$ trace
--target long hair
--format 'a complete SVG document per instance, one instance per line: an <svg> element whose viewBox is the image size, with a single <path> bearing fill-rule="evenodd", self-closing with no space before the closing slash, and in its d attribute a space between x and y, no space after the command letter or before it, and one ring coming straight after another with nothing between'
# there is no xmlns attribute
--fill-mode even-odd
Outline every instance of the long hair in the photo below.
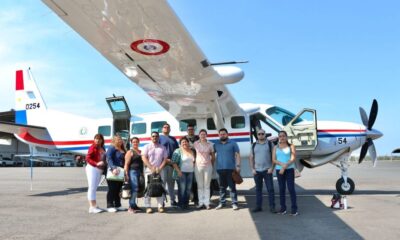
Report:
<svg viewBox="0 0 400 240"><path fill-rule="evenodd" d="M105 145L104 140L104 136L101 134L99 133L95 135L94 138L94 139L98 139L102 141L101 142L100 146L103 150L104 148L104 143Z"/></svg>
<svg viewBox="0 0 400 240"><path fill-rule="evenodd" d="M111 146L114 146L116 148L121 148L125 153L126 151L126 149L123 141L120 135L115 135L112 140L111 142ZM116 146L119 137L120 140L121 139L122 142L121 147L117 147L117 144Z"/></svg>
<svg viewBox="0 0 400 240"><path fill-rule="evenodd" d="M281 135L281 133L285 134L286 138L286 142L288 146L292 146L291 145L288 141L287 136L288 138L287 132L283 130L282 130L278 132L278 137L280 133Z"/></svg>

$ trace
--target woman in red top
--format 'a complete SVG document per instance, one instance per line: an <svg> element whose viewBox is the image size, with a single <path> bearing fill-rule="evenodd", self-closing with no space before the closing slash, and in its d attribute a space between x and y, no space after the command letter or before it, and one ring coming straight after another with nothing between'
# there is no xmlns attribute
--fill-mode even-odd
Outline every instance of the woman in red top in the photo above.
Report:
<svg viewBox="0 0 400 240"><path fill-rule="evenodd" d="M88 152L86 156L86 161L87 163L86 168L86 172L88 183L88 193L87 193L89 204L89 213L99 213L103 211L103 210L97 207L96 198L96 191L100 181L105 165L104 161L102 160L105 153L104 144L104 138L102 134L96 134L94 138L94 143L89 147Z"/></svg>

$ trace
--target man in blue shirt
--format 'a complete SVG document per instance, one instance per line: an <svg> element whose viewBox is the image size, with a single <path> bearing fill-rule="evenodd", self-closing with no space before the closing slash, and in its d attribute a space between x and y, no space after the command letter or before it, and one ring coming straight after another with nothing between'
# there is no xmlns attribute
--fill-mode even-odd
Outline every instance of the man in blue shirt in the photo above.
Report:
<svg viewBox="0 0 400 240"><path fill-rule="evenodd" d="M219 176L220 194L220 200L219 204L216 208L216 210L223 208L226 204L226 190L229 185L230 190L231 188L230 194L232 205L233 210L238 210L236 185L233 181L232 176L232 172L235 170L240 173L240 164L241 162L239 148L236 142L229 139L227 129L223 128L219 130L219 136L220 140L214 144L214 150L216 154L216 169Z"/></svg>
<svg viewBox="0 0 400 240"><path fill-rule="evenodd" d="M171 160L173 153L179 146L177 141L175 137L169 135L170 133L170 126L167 122L163 126L162 131L163 135L160 135L159 143L165 147L167 151L168 155L167 162L163 171L167 187L168 193L170 197L170 202L171 206L175 207L177 206L177 202L175 200L175 193L174 191L175 181L172 177L173 169L172 165Z"/></svg>

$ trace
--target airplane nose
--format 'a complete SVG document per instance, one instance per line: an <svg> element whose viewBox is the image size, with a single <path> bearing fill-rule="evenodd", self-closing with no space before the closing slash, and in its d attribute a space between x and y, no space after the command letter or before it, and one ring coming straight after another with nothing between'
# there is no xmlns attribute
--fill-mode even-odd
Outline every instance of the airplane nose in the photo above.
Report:
<svg viewBox="0 0 400 240"><path fill-rule="evenodd" d="M375 129L368 130L368 128L366 134L367 134L367 138L371 138L373 140L377 139L383 136L383 135L384 134L379 131Z"/></svg>

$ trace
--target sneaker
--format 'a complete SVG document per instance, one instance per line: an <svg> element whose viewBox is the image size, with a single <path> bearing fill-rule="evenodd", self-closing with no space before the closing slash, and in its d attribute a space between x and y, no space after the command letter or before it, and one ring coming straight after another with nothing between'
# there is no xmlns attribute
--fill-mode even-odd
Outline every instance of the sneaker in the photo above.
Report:
<svg viewBox="0 0 400 240"><path fill-rule="evenodd" d="M285 211L280 211L276 213L280 215L285 215L287 213L286 209Z"/></svg>
<svg viewBox="0 0 400 240"><path fill-rule="evenodd" d="M158 208L158 212L160 213L164 213L165 211L163 207L159 207L161 208Z"/></svg>
<svg viewBox="0 0 400 240"><path fill-rule="evenodd" d="M117 209L117 211L127 211L127 208L119 207L115 209Z"/></svg>
<svg viewBox="0 0 400 240"><path fill-rule="evenodd" d="M147 208L146 211L147 215L148 214L154 213L153 212L152 208Z"/></svg>
<svg viewBox="0 0 400 240"><path fill-rule="evenodd" d="M260 212L262 211L262 208L258 207L257 207L253 209L252 210L253 213Z"/></svg>
<svg viewBox="0 0 400 240"><path fill-rule="evenodd" d="M234 210L238 210L239 208L237 204L232 204L232 209Z"/></svg>
<svg viewBox="0 0 400 240"><path fill-rule="evenodd" d="M117 212L117 209L113 207L109 207L111 208L107 208L107 212L113 213Z"/></svg>
<svg viewBox="0 0 400 240"><path fill-rule="evenodd" d="M270 210L271 213L277 213L276 209L273 207L271 207Z"/></svg>
<svg viewBox="0 0 400 240"><path fill-rule="evenodd" d="M300 214L297 212L289 214L292 216L298 216Z"/></svg>
<svg viewBox="0 0 400 240"><path fill-rule="evenodd" d="M94 214L103 212L103 210L97 207L90 207L89 209L89 213L93 213Z"/></svg>
<svg viewBox="0 0 400 240"><path fill-rule="evenodd" d="M214 209L218 210L222 209L225 205L224 204L220 204Z"/></svg>

